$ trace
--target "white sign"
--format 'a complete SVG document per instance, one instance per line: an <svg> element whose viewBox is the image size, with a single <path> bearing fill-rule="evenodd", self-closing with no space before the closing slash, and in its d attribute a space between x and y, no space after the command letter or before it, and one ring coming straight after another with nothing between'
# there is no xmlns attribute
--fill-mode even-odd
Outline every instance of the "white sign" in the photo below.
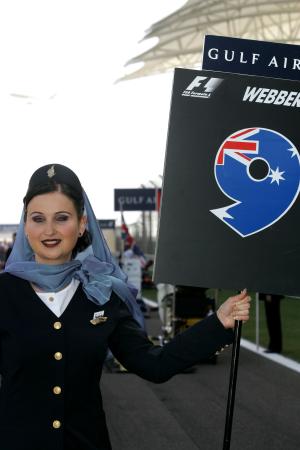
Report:
<svg viewBox="0 0 300 450"><path fill-rule="evenodd" d="M140 260L137 258L128 258L124 257L123 260L123 271L127 274L128 278L128 282L133 285L137 290L138 288L138 297L140 297L141 293L142 278L142 274Z"/></svg>

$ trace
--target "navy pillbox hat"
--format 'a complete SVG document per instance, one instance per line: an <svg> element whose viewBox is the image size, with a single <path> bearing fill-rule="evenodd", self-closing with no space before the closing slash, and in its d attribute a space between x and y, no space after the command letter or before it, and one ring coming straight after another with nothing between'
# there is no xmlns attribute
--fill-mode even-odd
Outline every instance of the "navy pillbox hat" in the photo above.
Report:
<svg viewBox="0 0 300 450"><path fill-rule="evenodd" d="M80 193L82 193L82 187L78 177L72 170L65 166L60 164L49 164L39 168L35 171L31 177L29 183L28 192L37 186L41 186L54 183L57 184L66 184L68 185Z"/></svg>

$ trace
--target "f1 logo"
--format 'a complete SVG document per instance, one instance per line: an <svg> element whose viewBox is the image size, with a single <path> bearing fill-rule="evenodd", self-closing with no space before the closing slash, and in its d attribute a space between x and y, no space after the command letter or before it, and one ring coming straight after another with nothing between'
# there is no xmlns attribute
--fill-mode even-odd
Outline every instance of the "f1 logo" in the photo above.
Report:
<svg viewBox="0 0 300 450"><path fill-rule="evenodd" d="M222 83L223 79L219 78L212 78L201 76L196 76L193 80L182 93L183 96L189 96L196 97L209 98L219 85Z"/></svg>

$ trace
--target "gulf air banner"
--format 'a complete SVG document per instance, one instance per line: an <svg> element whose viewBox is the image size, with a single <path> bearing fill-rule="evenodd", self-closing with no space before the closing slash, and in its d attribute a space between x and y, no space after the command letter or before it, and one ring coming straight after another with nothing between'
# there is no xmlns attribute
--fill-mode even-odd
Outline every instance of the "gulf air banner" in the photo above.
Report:
<svg viewBox="0 0 300 450"><path fill-rule="evenodd" d="M218 72L175 69L165 165L164 180L154 276L155 281L181 285L236 289L247 288L254 291L300 295L300 208L299 197L300 175L300 129L299 125L300 107L300 82Z"/></svg>
<svg viewBox="0 0 300 450"><path fill-rule="evenodd" d="M300 80L300 45L295 45L282 43L236 38L224 36L206 35L204 40L202 68L206 70L215 70L227 72L255 75L274 77L286 79Z"/></svg>

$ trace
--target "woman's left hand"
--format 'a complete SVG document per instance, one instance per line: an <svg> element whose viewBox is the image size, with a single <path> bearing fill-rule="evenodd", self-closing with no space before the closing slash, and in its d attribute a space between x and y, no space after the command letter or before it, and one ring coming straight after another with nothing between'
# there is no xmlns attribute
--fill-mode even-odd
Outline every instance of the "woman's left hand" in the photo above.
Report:
<svg viewBox="0 0 300 450"><path fill-rule="evenodd" d="M249 314L250 304L251 298L248 296L246 288L241 293L235 296L229 297L219 308L216 313L218 318L221 322L225 328L234 328L235 320L246 322L249 318Z"/></svg>

